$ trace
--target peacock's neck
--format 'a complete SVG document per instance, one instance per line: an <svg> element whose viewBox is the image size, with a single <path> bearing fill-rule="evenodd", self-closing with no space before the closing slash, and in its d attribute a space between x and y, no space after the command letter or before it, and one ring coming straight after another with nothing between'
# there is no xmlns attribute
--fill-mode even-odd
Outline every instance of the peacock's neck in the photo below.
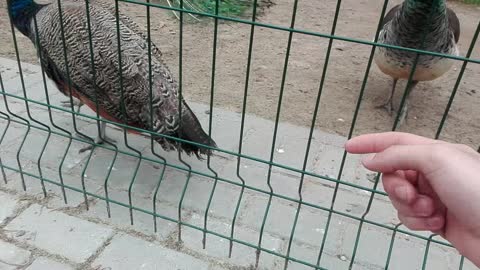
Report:
<svg viewBox="0 0 480 270"><path fill-rule="evenodd" d="M29 35L30 31L30 23L32 18L38 11L43 5L38 5L32 0L7 0L7 7L13 23L17 29L18 29L25 35Z"/></svg>
<svg viewBox="0 0 480 270"><path fill-rule="evenodd" d="M441 37L446 36L446 32L448 31L448 19L446 13L446 9L445 0L405 0L393 23L398 40L401 40L402 46L412 46L416 43L418 45L424 36L427 43L432 43L433 47Z"/></svg>
<svg viewBox="0 0 480 270"><path fill-rule="evenodd" d="M405 0L402 9L402 14L407 20L413 23L420 23L424 24L430 21L434 22L446 18L446 5L445 0Z"/></svg>

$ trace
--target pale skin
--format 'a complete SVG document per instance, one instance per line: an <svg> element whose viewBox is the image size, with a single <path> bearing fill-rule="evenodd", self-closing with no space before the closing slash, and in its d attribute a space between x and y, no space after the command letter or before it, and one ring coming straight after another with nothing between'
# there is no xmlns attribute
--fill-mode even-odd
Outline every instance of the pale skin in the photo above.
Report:
<svg viewBox="0 0 480 270"><path fill-rule="evenodd" d="M383 186L398 214L400 221L408 228L414 230L429 231L439 234L447 240L463 255L480 268L480 154L473 149L465 145L448 143L443 141L434 140L406 133L392 132L363 135L353 138L346 143L345 148L347 152L354 154L370 154L364 156L362 160L363 166L372 171L381 172Z"/></svg>

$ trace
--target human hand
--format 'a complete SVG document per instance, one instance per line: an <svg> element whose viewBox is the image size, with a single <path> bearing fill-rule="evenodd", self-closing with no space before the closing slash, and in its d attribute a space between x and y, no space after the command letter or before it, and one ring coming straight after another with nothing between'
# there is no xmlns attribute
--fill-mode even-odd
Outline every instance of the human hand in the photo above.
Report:
<svg viewBox="0 0 480 270"><path fill-rule="evenodd" d="M413 230L425 230L437 233L449 241L463 255L480 267L480 154L466 145L454 144L405 133L393 132L370 134L355 137L348 141L345 146L346 151L353 154L372 154L362 158L362 164L371 171L381 172L384 188L398 213L398 217L404 225Z"/></svg>

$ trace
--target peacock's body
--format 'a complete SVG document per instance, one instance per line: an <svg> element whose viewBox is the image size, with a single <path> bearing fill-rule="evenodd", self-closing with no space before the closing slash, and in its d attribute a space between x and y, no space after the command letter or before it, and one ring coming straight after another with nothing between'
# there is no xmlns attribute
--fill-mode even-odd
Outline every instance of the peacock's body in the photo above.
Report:
<svg viewBox="0 0 480 270"><path fill-rule="evenodd" d="M458 18L452 10L446 6L445 0L406 0L401 4L393 7L386 15L383 21L383 27L379 35L378 42L386 44L429 51L446 54L459 55L457 44L460 33L460 27ZM394 78L390 97L384 106L392 113L393 109L392 99L398 79L408 79L418 53L383 47L378 47L375 56L375 62L382 72ZM453 60L441 57L426 55L419 55L415 71L407 93L407 101L400 117L401 123L405 119L408 106L408 95L419 81L430 81L438 78L447 72L453 64Z"/></svg>
<svg viewBox="0 0 480 270"><path fill-rule="evenodd" d="M95 111L97 102L100 116L108 120L127 124L136 127L214 147L215 143L203 130L198 120L183 99L181 117L178 95L178 86L166 65L162 61L160 51L152 43L152 101L150 99L148 44L146 38L129 18L122 15L119 19L121 59L121 69L119 63L116 16L105 4L90 3L89 7L91 38L93 48L94 68L92 68L86 7L81 1L64 2L61 6L65 41L67 53L65 62L63 38L61 29L59 8L56 4L40 5L30 0L7 0L10 14L14 25L37 46L45 72L56 84L60 91L69 96L67 74L70 78L72 95ZM210 154L209 149L186 143L178 143L173 140L158 136L156 140L166 151L179 149L189 154ZM34 17L36 18L38 33L35 33ZM39 47L35 42L38 35Z"/></svg>

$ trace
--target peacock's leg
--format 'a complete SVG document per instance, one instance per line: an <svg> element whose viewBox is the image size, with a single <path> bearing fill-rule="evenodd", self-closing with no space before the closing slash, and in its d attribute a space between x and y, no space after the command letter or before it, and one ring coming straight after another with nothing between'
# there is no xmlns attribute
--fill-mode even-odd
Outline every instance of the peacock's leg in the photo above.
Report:
<svg viewBox="0 0 480 270"><path fill-rule="evenodd" d="M117 143L117 141L115 139L111 138L106 135L106 122L103 122L103 120L100 124L100 132L97 136L94 141L95 144L102 144L106 141L107 141L113 144ZM79 152L80 153L93 149L94 145L89 145L85 147L80 149ZM81 137L85 137L79 134L77 134Z"/></svg>
<svg viewBox="0 0 480 270"><path fill-rule="evenodd" d="M397 127L397 128L401 126L405 121L408 114L409 98L410 95L415 86L418 84L418 81L412 81L410 85L407 89L404 106L401 111L400 113L399 120Z"/></svg>
<svg viewBox="0 0 480 270"><path fill-rule="evenodd" d="M79 108L75 111L78 113L80 113L80 110L83 105L84 105L80 100L72 97L72 102L74 107L76 106ZM70 99L66 100L61 101L61 106L67 108L71 108L71 106Z"/></svg>
<svg viewBox="0 0 480 270"><path fill-rule="evenodd" d="M381 108L387 110L387 112L391 115L392 115L394 110L393 103L393 98L395 91L398 79L393 79L392 89L391 90L390 95L386 103L377 106L374 108Z"/></svg>

